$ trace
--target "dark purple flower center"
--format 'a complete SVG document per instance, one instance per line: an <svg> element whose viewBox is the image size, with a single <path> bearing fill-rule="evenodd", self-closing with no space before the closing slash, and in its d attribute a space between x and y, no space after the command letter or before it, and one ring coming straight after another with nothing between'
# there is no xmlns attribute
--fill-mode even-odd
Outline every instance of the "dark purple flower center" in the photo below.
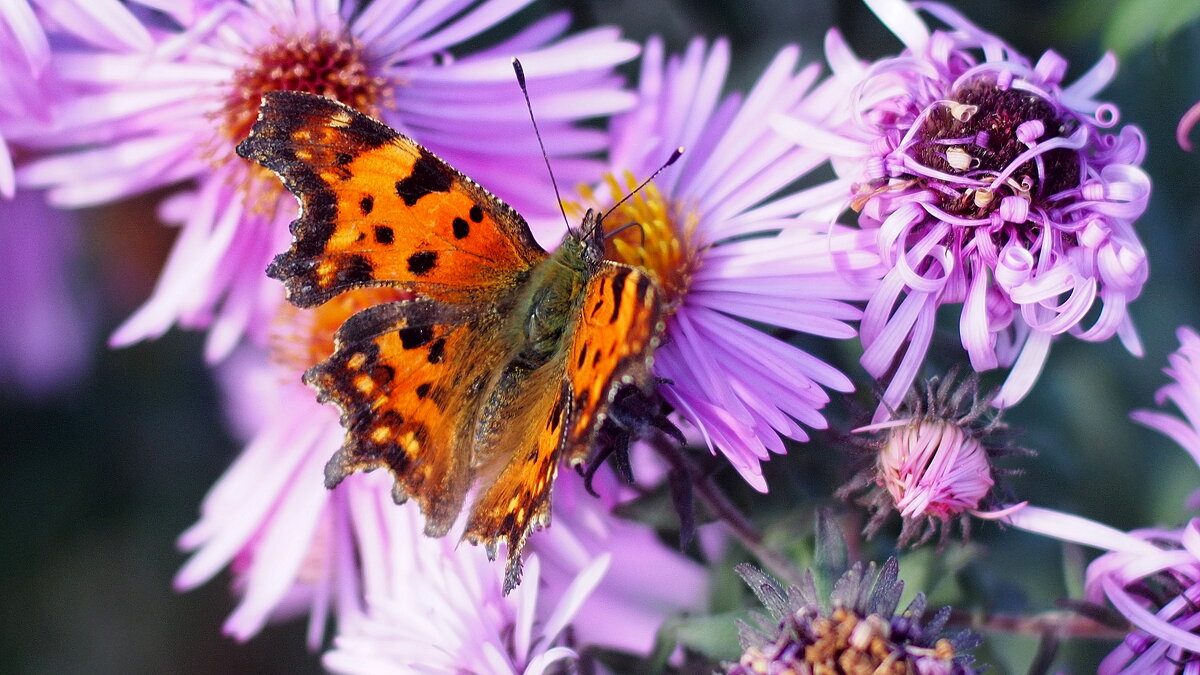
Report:
<svg viewBox="0 0 1200 675"><path fill-rule="evenodd" d="M1015 88L1002 88L989 79L981 78L967 83L947 97L953 104L940 103L931 108L916 137L912 153L921 164L935 171L969 179L991 182L1031 147L1073 133L1078 124L1072 117L1064 117L1054 105L1035 93ZM1012 195L1022 196L1035 201L1080 185L1080 154L1069 148L1054 148L1024 161L994 190L955 185L943 179L924 177L941 199L939 206L949 213L968 218L982 218L999 207L1002 197Z"/></svg>
<svg viewBox="0 0 1200 675"><path fill-rule="evenodd" d="M370 115L377 116L387 91L385 79L372 74L363 54L353 39L346 35L322 33L285 38L262 47L247 57L246 65L236 71L228 87L222 121L224 135L235 143L246 137L257 117L262 93L274 90L302 91L334 98Z"/></svg>

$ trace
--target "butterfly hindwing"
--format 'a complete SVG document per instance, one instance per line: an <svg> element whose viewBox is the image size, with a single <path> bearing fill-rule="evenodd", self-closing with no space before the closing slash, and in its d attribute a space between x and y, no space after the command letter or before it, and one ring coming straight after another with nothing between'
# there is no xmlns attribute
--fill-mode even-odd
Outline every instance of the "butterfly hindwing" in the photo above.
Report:
<svg viewBox="0 0 1200 675"><path fill-rule="evenodd" d="M426 516L426 531L435 537L446 533L461 509L472 475L469 463L473 414L483 389L482 385L464 386L462 378L473 378L472 372L488 372L488 364L501 358L492 316L466 316L426 298L374 305L352 316L337 332L335 354L307 372L304 380L318 389L321 399L336 404L342 412L342 422L347 431L345 442L326 466L326 486L333 487L351 472L385 467L394 475L396 501L413 498Z"/></svg>
<svg viewBox="0 0 1200 675"><path fill-rule="evenodd" d="M512 380L513 393L505 414L510 415L494 445L500 452L485 458L477 469L483 478L481 490L474 500L463 536L468 542L485 545L489 557L494 557L498 543L503 541L507 548L505 583L506 593L519 583L521 575L521 552L530 532L548 526L550 518L550 497L560 461L570 412L570 386L562 377L559 364L551 364L535 372Z"/></svg>
<svg viewBox="0 0 1200 675"><path fill-rule="evenodd" d="M297 92L278 91L265 93L260 115L249 137L238 146L238 153L274 171L301 201L301 215L290 226L295 240L290 250L276 257L267 274L284 282L290 302L302 307L317 306L349 288L390 283L430 297L462 303L487 302L487 294L514 287L528 270L546 257L519 214L414 141L346 105L324 97Z"/></svg>
<svg viewBox="0 0 1200 675"><path fill-rule="evenodd" d="M492 554L499 540L507 544L506 590L520 582L520 552L530 532L549 525L551 488L564 455L573 464L584 462L618 388L624 384L645 387L652 360L650 356L663 330L662 310L657 288L650 277L634 268L605 261L587 281L577 302L562 354L533 372L525 375L511 365L497 384L497 398L504 402L495 413L503 420L503 428L494 444L500 467L481 467L481 472L494 476L476 498L464 537L474 543L484 543Z"/></svg>

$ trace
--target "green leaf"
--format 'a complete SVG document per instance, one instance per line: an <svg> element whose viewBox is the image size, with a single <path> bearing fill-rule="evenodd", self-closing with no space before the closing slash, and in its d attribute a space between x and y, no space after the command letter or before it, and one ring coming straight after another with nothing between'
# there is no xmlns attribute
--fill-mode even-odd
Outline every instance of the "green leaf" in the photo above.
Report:
<svg viewBox="0 0 1200 675"><path fill-rule="evenodd" d="M743 611L704 616L690 617L665 624L662 633L672 633L677 642L713 660L735 661L740 657L742 650L738 640L736 623L737 619L746 620L748 613Z"/></svg>

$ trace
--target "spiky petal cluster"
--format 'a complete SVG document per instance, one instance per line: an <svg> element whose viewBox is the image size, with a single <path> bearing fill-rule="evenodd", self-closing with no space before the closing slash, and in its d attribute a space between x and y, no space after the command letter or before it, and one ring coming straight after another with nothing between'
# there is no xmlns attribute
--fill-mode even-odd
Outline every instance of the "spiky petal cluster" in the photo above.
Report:
<svg viewBox="0 0 1200 675"><path fill-rule="evenodd" d="M995 518L1010 512L1006 509L995 513L987 512L985 502L995 502L996 470L991 463L996 456L1014 451L1000 437L1004 427L989 406L990 398L978 394L978 376L971 375L960 381L954 372L944 378L931 378L921 393L916 388L907 395L904 405L894 412L894 420L856 429L858 433L873 432L877 437L864 443L871 463L837 493L844 498L860 494L859 500L873 511L864 533L871 537L895 510L904 518L899 545L923 543L940 530L943 539L957 522L966 537L970 532L970 515Z"/></svg>
<svg viewBox="0 0 1200 675"><path fill-rule="evenodd" d="M904 585L898 578L898 563L891 557L881 566L856 564L836 582L828 604L821 600L811 572L806 574L803 585L784 588L752 566L742 564L736 569L770 613L770 617L755 614L756 627L739 621L739 634L744 653L737 663L725 666L728 675L767 675L831 673L862 675L873 673L913 673L919 675L973 675L972 658L966 651L978 645L978 639L967 631L948 637L941 635L951 611L943 607L926 625L921 623L927 605L924 594L919 592L902 612L896 613Z"/></svg>
<svg viewBox="0 0 1200 675"><path fill-rule="evenodd" d="M836 76L854 87L848 120L832 129L798 117L778 119L777 127L802 145L828 151L843 189L840 199L858 212L858 226L875 234L878 250L890 270L867 304L860 331L865 350L861 362L874 377L890 380L875 420L897 404L916 377L930 343L938 307L960 303L960 340L975 370L1012 367L994 403L1002 407L1017 403L1037 380L1053 338L1066 332L1092 342L1118 335L1133 354L1142 351L1126 308L1140 293L1148 274L1145 251L1132 226L1147 205L1151 182L1139 166L1146 152L1142 132L1134 126L1118 126L1118 108L1094 98L1115 72L1115 58L1108 54L1072 85L1064 82L1068 62L1051 50L1033 62L945 5L925 2L919 6L947 27L932 30L904 0L871 0L867 3L907 47L900 55L865 65L852 55L837 31L827 37L827 56Z"/></svg>

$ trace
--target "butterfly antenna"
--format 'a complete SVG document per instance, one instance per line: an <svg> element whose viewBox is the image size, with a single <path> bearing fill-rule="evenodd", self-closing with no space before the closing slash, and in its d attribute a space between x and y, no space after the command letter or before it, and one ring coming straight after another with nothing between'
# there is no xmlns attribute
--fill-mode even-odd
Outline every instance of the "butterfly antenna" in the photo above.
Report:
<svg viewBox="0 0 1200 675"><path fill-rule="evenodd" d="M572 230L566 214L562 200L546 149L535 118L527 89L526 80L522 65L518 59L514 57L512 63L521 91L524 97L537 140L543 156L552 184L558 204L568 231Z"/></svg>
<svg viewBox="0 0 1200 675"><path fill-rule="evenodd" d="M673 152L666 162L662 165L632 191L628 193L609 209L601 217L598 222L602 222L614 211L620 206L644 188L666 168L672 165L681 157L684 152L684 147L677 147Z"/></svg>

